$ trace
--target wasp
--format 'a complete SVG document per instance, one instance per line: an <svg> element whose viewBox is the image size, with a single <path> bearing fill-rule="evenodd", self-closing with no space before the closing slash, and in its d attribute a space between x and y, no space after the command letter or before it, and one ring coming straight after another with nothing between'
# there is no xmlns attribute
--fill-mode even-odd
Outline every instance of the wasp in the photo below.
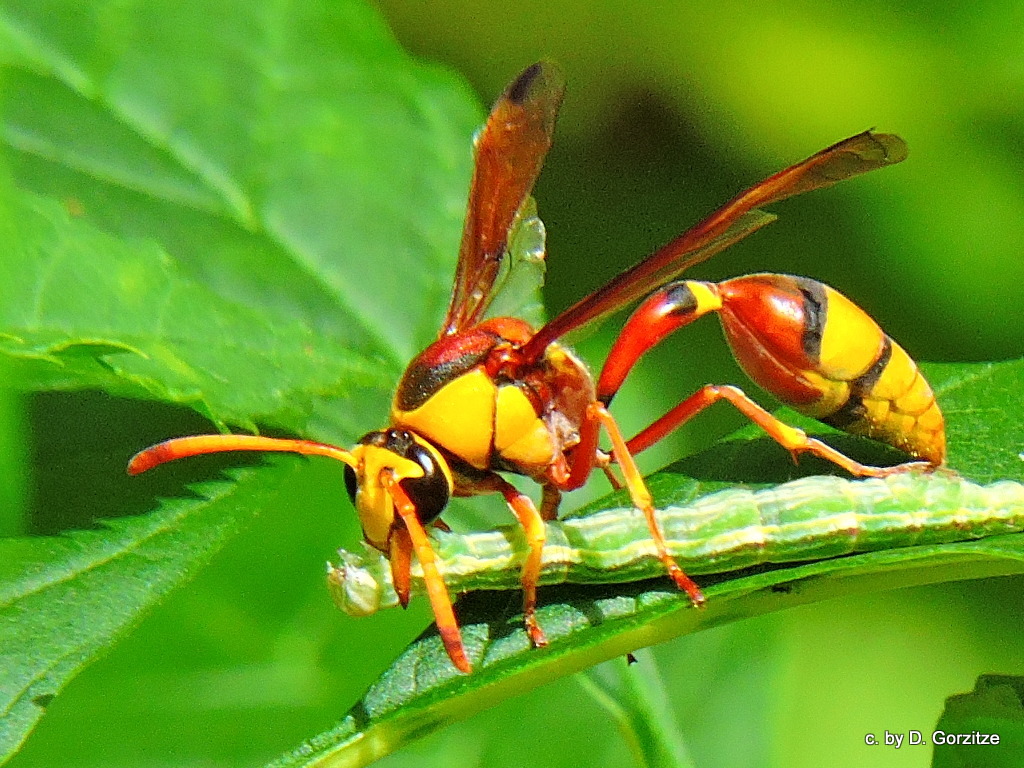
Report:
<svg viewBox="0 0 1024 768"><path fill-rule="evenodd" d="M627 488L633 505L642 513L665 571L697 607L705 601L701 591L669 555L649 492L633 457L712 404L726 399L796 458L803 453L818 455L857 477L938 467L946 458L943 418L931 389L910 357L863 311L837 291L809 278L759 273L715 283L677 279L682 272L775 220L762 206L904 160L907 148L899 136L865 132L840 142L760 182L648 257L537 329L518 317L487 317L514 228L532 204L531 192L551 143L565 82L558 67L543 61L525 69L497 101L475 143L475 166L450 303L437 339L410 362L396 389L387 428L365 434L351 450L309 440L223 434L174 438L141 451L129 463L131 475L181 457L224 451L278 451L331 457L345 464L345 482L368 543L388 557L401 603L409 603L411 558L418 558L440 635L452 663L464 673L472 669L426 529L444 526L440 517L451 497L500 493L523 529L530 549L521 574L525 628L535 647L548 642L536 616L536 592L546 521L556 517L562 493L581 487L596 468ZM893 467L866 466L775 417L734 386L706 385L627 440L608 409L616 393L639 358L669 334L708 313L717 313L736 359L755 383L798 411L855 434L868 436L904 451L913 459ZM597 379L560 339L570 331L645 297L617 338ZM542 487L539 507L502 475L526 475ZM611 447L599 447L602 431Z"/></svg>

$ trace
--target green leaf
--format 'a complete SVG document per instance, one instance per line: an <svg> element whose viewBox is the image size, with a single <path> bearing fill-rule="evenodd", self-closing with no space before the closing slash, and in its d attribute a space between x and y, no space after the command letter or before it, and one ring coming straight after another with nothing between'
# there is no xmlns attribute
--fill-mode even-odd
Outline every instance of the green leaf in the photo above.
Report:
<svg viewBox="0 0 1024 768"><path fill-rule="evenodd" d="M551 680L668 639L743 618L839 596L937 582L1024 573L1024 534L1009 534L976 541L888 550L822 561L704 577L699 580L708 600L706 609L698 611L665 580L604 587L560 586L541 591L538 618L551 643L546 649L532 649L515 608L518 601L483 592L469 595L459 602L459 618L470 659L477 666L469 677L455 671L433 629L411 645L337 726L273 765L278 768L364 765L453 720ZM930 366L929 371L949 423L951 465L981 482L992 479L990 466L1005 467L1007 479L1024 479L1019 453L1024 445L1024 407L1005 393L1024 385L1024 360L993 364ZM723 485L722 466L731 475L758 477L787 470L785 454L767 438L742 435L652 477L650 485L658 504L681 503ZM622 494L614 494L587 507L604 509L624 502ZM983 445L973 445L977 434L989 438Z"/></svg>
<svg viewBox="0 0 1024 768"><path fill-rule="evenodd" d="M932 768L956 768L961 765L976 768L1012 768L1021 764L1021 756L1024 752L1024 678L1000 675L982 675L977 680L973 692L948 697L934 732L923 734L924 742L934 744ZM957 735L976 739L979 734L986 735L987 741L957 743ZM992 744L992 737L998 738L998 743Z"/></svg>
<svg viewBox="0 0 1024 768"><path fill-rule="evenodd" d="M166 500L149 515L108 521L98 530L77 531L61 537L0 539L0 694L0 763L12 755L45 712L48 704L75 675L139 621L145 610L189 579L260 510L272 504L299 463L285 460L280 466L237 472L233 482L207 483L192 489L197 498Z"/></svg>
<svg viewBox="0 0 1024 768"><path fill-rule="evenodd" d="M308 429L314 400L345 380L385 389L387 384L374 367L374 357L356 352L293 321L275 319L219 296L181 273L163 251L149 244L123 242L71 217L57 204L30 194L11 195L2 207L0 242L8 243L4 261L11 272L0 288L0 352L17 362L28 363L18 374L26 387L54 385L98 388L114 394L152 398L190 405L214 421L254 429L257 421L300 431Z"/></svg>

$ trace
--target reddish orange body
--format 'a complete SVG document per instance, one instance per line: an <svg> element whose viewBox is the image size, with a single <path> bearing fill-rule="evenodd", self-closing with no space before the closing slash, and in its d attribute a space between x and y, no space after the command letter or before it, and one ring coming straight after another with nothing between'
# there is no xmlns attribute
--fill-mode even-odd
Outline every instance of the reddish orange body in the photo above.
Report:
<svg viewBox="0 0 1024 768"><path fill-rule="evenodd" d="M618 465L634 505L643 513L666 572L697 606L705 599L667 552L650 495L632 457L718 399L728 400L795 456L810 451L857 475L879 475L942 464L945 452L942 418L932 392L909 357L866 314L834 290L807 278L755 274L716 284L673 280L686 270L775 219L759 207L903 160L906 147L897 136L869 133L856 135L762 181L631 269L536 330L515 317L485 318L512 235L530 207L529 195L549 147L564 88L560 72L544 62L526 69L499 99L477 141L475 169L451 301L437 341L412 360L397 387L388 428L369 433L350 451L323 443L239 435L196 436L171 440L138 453L128 468L133 474L175 458L216 451L267 450L329 456L346 464L346 483L368 542L389 557L397 593L404 604L409 598L409 569L413 553L420 561L442 640L455 666L467 672L472 668L425 527L438 524L450 496L500 493L525 530L530 552L522 572L525 626L535 646L547 644L535 615L536 589L545 534L543 521L555 516L563 492L580 487L597 467L618 484L610 465ZM885 468L865 466L774 417L734 386L705 386L627 442L607 407L642 354L672 332L709 312L717 312L736 357L754 381L806 414L893 445L922 460ZM595 383L585 366L558 342L565 333L648 295L628 320ZM540 507L501 476L503 472L526 475L543 487ZM611 441L608 451L598 448L602 430Z"/></svg>

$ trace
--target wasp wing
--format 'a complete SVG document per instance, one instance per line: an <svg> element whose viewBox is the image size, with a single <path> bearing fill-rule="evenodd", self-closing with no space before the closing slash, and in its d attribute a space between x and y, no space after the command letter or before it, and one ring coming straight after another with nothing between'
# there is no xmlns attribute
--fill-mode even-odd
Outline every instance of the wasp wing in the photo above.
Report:
<svg viewBox="0 0 1024 768"><path fill-rule="evenodd" d="M490 302L500 269L508 248L508 242L513 225L526 214L523 210L552 141L555 122L564 92L564 77L556 66L548 62L540 62L526 69L506 90L496 103L476 141L474 170L451 302L439 335L453 334L480 321Z"/></svg>
<svg viewBox="0 0 1024 768"><path fill-rule="evenodd" d="M502 317L513 316L524 320L533 327L540 327L546 321L541 290L543 286L546 266L546 231L543 223L538 216L534 199L529 195L521 207L509 232L505 255L500 266L491 291L491 299L484 317Z"/></svg>
<svg viewBox="0 0 1024 768"><path fill-rule="evenodd" d="M774 220L775 216L764 211L760 207L812 190L829 187L843 180L902 161L907 157L907 146L899 136L866 131L838 143L770 177L738 195L721 208L638 264L622 273L602 288L581 300L544 326L522 349L526 361L539 359L548 345L566 333L632 302Z"/></svg>

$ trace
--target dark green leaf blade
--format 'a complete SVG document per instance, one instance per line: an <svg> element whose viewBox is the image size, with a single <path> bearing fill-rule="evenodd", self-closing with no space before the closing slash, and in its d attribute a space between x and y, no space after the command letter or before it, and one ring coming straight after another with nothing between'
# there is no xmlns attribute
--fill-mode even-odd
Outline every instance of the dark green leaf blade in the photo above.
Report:
<svg viewBox="0 0 1024 768"><path fill-rule="evenodd" d="M169 591L186 582L260 510L274 503L302 462L283 460L276 466L237 472L233 481L210 482L193 488L196 498L166 500L150 515L108 521L98 530L72 532L61 537L0 539L0 670L0 763L13 754L45 711L46 705L81 669L106 650Z"/></svg>
<svg viewBox="0 0 1024 768"><path fill-rule="evenodd" d="M1024 382L1024 359L998 362L971 364L931 364L922 367L933 384L946 418L949 450L948 464L960 473L979 482L989 482L998 479L1024 480L1024 400L1019 396Z"/></svg>

